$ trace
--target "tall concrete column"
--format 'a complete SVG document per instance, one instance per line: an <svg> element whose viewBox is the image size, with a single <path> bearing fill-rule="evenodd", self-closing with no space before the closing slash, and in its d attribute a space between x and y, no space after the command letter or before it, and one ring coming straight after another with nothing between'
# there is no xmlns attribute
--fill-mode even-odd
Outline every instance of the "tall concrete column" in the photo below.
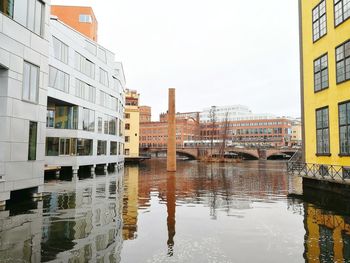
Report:
<svg viewBox="0 0 350 263"><path fill-rule="evenodd" d="M175 172L176 170L176 122L175 113L176 115L175 108L175 91L174 87L169 89L168 111L168 131L167 152L167 171L171 172Z"/></svg>

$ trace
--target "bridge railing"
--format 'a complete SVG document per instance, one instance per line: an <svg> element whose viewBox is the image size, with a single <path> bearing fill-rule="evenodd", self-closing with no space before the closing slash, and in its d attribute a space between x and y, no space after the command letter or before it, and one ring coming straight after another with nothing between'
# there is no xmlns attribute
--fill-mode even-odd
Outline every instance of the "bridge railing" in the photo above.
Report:
<svg viewBox="0 0 350 263"><path fill-rule="evenodd" d="M318 179L325 180L339 181L346 182L350 183L350 167L341 166L337 165L317 164L309 163L295 162L291 161L287 163L287 172L290 174Z"/></svg>

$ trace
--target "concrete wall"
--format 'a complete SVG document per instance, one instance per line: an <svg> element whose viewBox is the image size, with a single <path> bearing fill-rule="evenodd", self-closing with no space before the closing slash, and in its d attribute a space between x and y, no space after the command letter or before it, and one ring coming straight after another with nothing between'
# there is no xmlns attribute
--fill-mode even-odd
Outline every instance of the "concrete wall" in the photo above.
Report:
<svg viewBox="0 0 350 263"><path fill-rule="evenodd" d="M40 36L32 32L22 25L0 12L0 114L0 194L0 202L9 199L11 191L39 186L39 192L43 184L44 153L45 143L46 103L48 75L48 62L49 12L49 1L42 1L45 3L43 31L43 35ZM23 74L24 60L40 67L38 98L38 103L25 102L22 98ZM28 161L29 121L37 122L38 126L36 161Z"/></svg>

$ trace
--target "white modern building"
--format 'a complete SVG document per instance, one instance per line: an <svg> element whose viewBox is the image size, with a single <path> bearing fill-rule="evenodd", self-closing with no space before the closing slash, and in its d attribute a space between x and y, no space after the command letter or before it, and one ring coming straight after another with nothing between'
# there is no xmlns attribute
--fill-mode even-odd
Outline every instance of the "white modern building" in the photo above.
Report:
<svg viewBox="0 0 350 263"><path fill-rule="evenodd" d="M93 170L96 165L104 165L106 169L108 164L112 164L118 167L124 164L124 139L123 132L124 128L125 80L122 64L115 61L115 55L109 51L62 22L56 17L51 16L50 23L50 31L52 35L50 39L49 80L47 103L46 153L45 164L49 166L72 167L74 175L78 172L79 166L91 166Z"/></svg>
<svg viewBox="0 0 350 263"><path fill-rule="evenodd" d="M49 0L1 0L0 5L0 134L0 206L5 204L6 200L10 199L11 192L16 190L29 189L33 192L42 192L44 179L45 135L48 75L49 27Z"/></svg>
<svg viewBox="0 0 350 263"><path fill-rule="evenodd" d="M225 122L227 117L227 121L251 120L268 119L273 119L277 117L270 114L256 114L251 111L247 106L239 105L233 105L229 106L214 106L206 108L200 113L200 122L211 122L214 117L216 122Z"/></svg>

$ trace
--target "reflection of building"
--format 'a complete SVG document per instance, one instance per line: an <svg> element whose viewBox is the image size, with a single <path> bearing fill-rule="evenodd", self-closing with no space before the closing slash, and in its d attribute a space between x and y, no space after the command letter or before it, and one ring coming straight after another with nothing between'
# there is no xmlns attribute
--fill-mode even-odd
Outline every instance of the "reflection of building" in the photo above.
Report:
<svg viewBox="0 0 350 263"><path fill-rule="evenodd" d="M125 102L125 149L124 153L126 157L139 157L139 140L140 120L139 99L139 94L134 90L130 90L126 89Z"/></svg>
<svg viewBox="0 0 350 263"><path fill-rule="evenodd" d="M139 180L139 166L126 166L125 169L126 174L124 182L125 191L124 189L123 214L123 240L131 240L136 237L137 229L138 204L139 190L138 186Z"/></svg>
<svg viewBox="0 0 350 263"><path fill-rule="evenodd" d="M111 52L82 35L55 18L51 18L50 29L52 34L49 63L49 83L47 103L46 158L46 164L51 165L73 167L74 173L78 170L79 166L116 163L121 164L123 160L123 146L124 140L123 136L124 86L125 82L122 64L115 61L115 55Z"/></svg>
<svg viewBox="0 0 350 263"><path fill-rule="evenodd" d="M326 212L311 205L306 204L304 205L305 213L305 217L304 224L306 232L305 239L305 251L304 255L307 262L350 262L350 217L336 215Z"/></svg>
<svg viewBox="0 0 350 263"><path fill-rule="evenodd" d="M43 201L38 201L32 209L32 212L27 214L21 214L14 216L10 215L10 210L0 212L0 262L41 262L41 245L42 235L43 213Z"/></svg>
<svg viewBox="0 0 350 263"><path fill-rule="evenodd" d="M140 123L140 148L155 147L166 147L167 144L168 128L167 118L166 114L160 114L160 121L154 122L146 122ZM194 141L199 139L199 125L198 114L193 115L197 118L193 118L192 114L178 113L176 116L176 143L177 147L183 147L186 140L187 141Z"/></svg>
<svg viewBox="0 0 350 263"><path fill-rule="evenodd" d="M350 29L349 2L344 0L330 1L317 1L299 0L301 28L300 32L301 46L301 69L302 91L301 90L303 122L305 133L304 146L305 162L313 164L322 164L326 166L320 166L320 173L327 173L328 167L325 165L343 165L343 174L349 174L350 154L350 75L350 48L349 33Z"/></svg>
<svg viewBox="0 0 350 263"><path fill-rule="evenodd" d="M87 37L96 42L97 42L98 23L93 11L91 7L77 6L63 6L51 5L51 14L57 16L59 20L83 34Z"/></svg>
<svg viewBox="0 0 350 263"><path fill-rule="evenodd" d="M41 243L42 253L41 261L56 260L64 262L86 262L84 261L102 262L107 258L114 262L119 262L122 244L122 220L121 216L123 187L122 189L122 172L114 176L109 176L97 177L91 180L85 180L76 182L75 188L69 189L71 185L62 187L68 187L68 193L57 193L53 192L49 199L44 200L44 205L48 210L52 216L44 218L43 235Z"/></svg>
<svg viewBox="0 0 350 263"><path fill-rule="evenodd" d="M0 124L0 207L9 199L12 191L30 188L41 193L44 180L43 176L44 172L45 124L45 117L47 98L48 53L50 33L47 29L49 25L49 1L45 0L1 0L0 6Z"/></svg>

